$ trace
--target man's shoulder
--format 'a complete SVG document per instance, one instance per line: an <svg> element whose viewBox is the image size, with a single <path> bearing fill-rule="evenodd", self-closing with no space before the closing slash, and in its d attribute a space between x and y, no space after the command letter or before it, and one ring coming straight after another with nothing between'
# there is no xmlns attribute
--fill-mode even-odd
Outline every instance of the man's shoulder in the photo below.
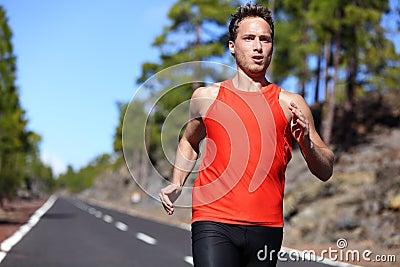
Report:
<svg viewBox="0 0 400 267"><path fill-rule="evenodd" d="M203 117L206 113L208 109L214 101L217 98L220 86L221 83L216 83L211 85L197 88L193 93L191 101L191 112L196 116L200 115L199 116Z"/></svg>
<svg viewBox="0 0 400 267"><path fill-rule="evenodd" d="M304 98L299 94L287 91L281 88L280 95L282 99L289 101L304 101Z"/></svg>
<svg viewBox="0 0 400 267"><path fill-rule="evenodd" d="M217 97L221 83L215 83L208 86L200 87L196 89L193 93L192 97L193 99L200 98L209 98L214 99Z"/></svg>

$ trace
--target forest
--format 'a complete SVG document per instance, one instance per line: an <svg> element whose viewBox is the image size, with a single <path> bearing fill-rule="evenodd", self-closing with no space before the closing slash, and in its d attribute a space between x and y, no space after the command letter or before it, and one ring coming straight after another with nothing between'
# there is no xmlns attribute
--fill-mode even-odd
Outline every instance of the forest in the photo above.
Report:
<svg viewBox="0 0 400 267"><path fill-rule="evenodd" d="M156 62L144 62L141 73L132 73L142 94L132 102L120 102L116 104L119 111L119 124L115 129L113 154L100 155L79 170L69 169L55 180L50 168L41 161L39 147L41 136L27 129L28 117L19 101L18 89L15 83L17 70L16 61L11 42L12 32L8 25L4 10L0 9L0 166L0 199L15 196L20 188L29 188L32 181L39 181L45 190L68 189L74 193L91 187L96 177L105 172L114 170L128 161L128 165L140 183L146 185L150 164L156 167L163 177L168 178L170 169L162 143L165 138L177 142L182 126L171 136L163 136L164 123L172 111L189 99L194 89L205 84L205 80L218 81L223 78L222 72L206 68L203 80L189 81L175 75L161 75L165 70L186 62L217 62L234 68L234 61L227 49L227 22L241 1L179 0L168 11L169 25L160 25L160 31L151 45L161 53ZM400 47L396 47L393 36L398 35L400 24L400 7L391 7L389 0L272 0L256 2L269 6L273 12L275 23L274 50L273 60L268 72L268 79L288 90L301 94L312 107L318 129L325 142L331 145L335 151L347 151L362 140L362 132L356 103L372 94L379 96L399 92L400 76ZM386 116L385 124L399 127L399 114ZM391 19L383 23L384 16ZM376 96L377 106L380 98Z"/></svg>
<svg viewBox="0 0 400 267"><path fill-rule="evenodd" d="M11 42L12 36L12 31L8 24L8 19L4 9L0 5L0 203L1 201L0 211L3 204L3 200L7 198L14 198L20 190L21 194L29 192L38 197L41 191L47 193L53 190L56 183L51 168L42 162L40 157L39 144L42 138L37 133L30 131L27 127L28 121L26 112L20 103L19 95L19 91L16 85L16 77L17 73L16 58L13 52L13 46Z"/></svg>
<svg viewBox="0 0 400 267"><path fill-rule="evenodd" d="M390 36L397 32L400 21L391 21L392 28L384 28L381 22L384 15L397 15L400 10L392 10L389 5L389 1L303 1L287 0L285 1L258 1L272 8L275 22L274 51L272 62L268 72L268 79L281 86L288 85L286 89L302 95L312 107L318 130L326 143L330 145L336 152L345 151L362 142L364 130L381 121L391 126L399 126L399 114L372 115L369 124L360 113L371 112L366 109L356 109L356 102L373 94L383 95L399 91L400 57ZM159 174L168 180L171 176L172 158L185 119L175 118L177 126L174 131L167 131L167 122L177 115L176 110L183 109L182 104L189 99L193 90L209 81L221 81L229 70L225 68L218 70L210 63L201 63L179 67L181 62L218 62L234 67L232 56L227 52L227 19L240 3L233 1L194 1L179 1L169 10L168 17L171 21L154 40L152 45L159 50L161 55L158 62L147 62L142 65L142 72L137 81L141 85L132 103L119 103L120 113L120 124L116 132L114 143L115 152L123 154L128 167L138 183L146 188L148 184L149 169L153 166ZM375 102L375 108L382 104L378 97ZM186 117L189 111L186 106Z"/></svg>

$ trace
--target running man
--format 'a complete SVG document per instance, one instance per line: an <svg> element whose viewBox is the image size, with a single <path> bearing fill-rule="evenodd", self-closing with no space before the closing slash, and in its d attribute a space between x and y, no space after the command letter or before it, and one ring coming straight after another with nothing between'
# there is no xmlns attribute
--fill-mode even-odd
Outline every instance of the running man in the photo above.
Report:
<svg viewBox="0 0 400 267"><path fill-rule="evenodd" d="M195 90L191 99L190 111L191 119L188 123L178 146L171 184L161 190L159 197L167 214L172 215L174 211L174 202L179 196L186 179L194 166L199 153L199 143L206 138L206 145L198 176L193 187L192 200L192 248L195 267L203 267L276 266L277 254L281 247L283 235L283 198L286 167L291 158L293 138L298 144L311 172L322 181L327 181L332 175L334 157L333 153L322 140L315 129L312 114L309 107L300 95L288 92L269 82L265 77L267 68L270 64L273 50L274 24L270 10L264 6L247 4L238 8L229 25L229 49L236 61L237 73L232 79ZM260 257L261 249L264 254Z"/></svg>

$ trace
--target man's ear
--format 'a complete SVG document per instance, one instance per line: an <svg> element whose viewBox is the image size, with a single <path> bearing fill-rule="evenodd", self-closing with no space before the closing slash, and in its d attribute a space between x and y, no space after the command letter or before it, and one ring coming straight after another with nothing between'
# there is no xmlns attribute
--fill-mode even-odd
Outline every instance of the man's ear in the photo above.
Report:
<svg viewBox="0 0 400 267"><path fill-rule="evenodd" d="M235 45L233 41L229 41L228 44L230 52L232 55L235 55L235 48L234 50L235 46Z"/></svg>

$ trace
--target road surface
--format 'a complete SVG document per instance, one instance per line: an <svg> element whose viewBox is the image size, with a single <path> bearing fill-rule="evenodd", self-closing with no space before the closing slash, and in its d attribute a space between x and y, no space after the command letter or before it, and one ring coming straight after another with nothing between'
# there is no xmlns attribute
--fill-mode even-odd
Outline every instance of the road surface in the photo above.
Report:
<svg viewBox="0 0 400 267"><path fill-rule="evenodd" d="M108 266L153 267L157 266L170 267L192 267L190 232L186 230L118 212L113 210L91 205L76 199L58 198L52 207L42 217L38 224L16 245L9 251L1 263L0 267L30 267L34 266L47 267L53 266L62 267L69 267L82 266L89 267ZM278 267L304 266L317 267L328 266L320 263L299 261L300 262L279 262Z"/></svg>

